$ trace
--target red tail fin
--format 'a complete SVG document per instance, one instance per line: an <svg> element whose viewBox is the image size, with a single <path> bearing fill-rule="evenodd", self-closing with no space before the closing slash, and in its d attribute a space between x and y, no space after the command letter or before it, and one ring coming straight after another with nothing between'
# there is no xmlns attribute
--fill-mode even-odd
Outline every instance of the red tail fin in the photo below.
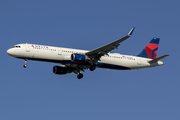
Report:
<svg viewBox="0 0 180 120"><path fill-rule="evenodd" d="M159 42L160 38L153 38L149 43L142 51L138 56L141 57L143 57L151 59L156 59L157 54L158 50Z"/></svg>

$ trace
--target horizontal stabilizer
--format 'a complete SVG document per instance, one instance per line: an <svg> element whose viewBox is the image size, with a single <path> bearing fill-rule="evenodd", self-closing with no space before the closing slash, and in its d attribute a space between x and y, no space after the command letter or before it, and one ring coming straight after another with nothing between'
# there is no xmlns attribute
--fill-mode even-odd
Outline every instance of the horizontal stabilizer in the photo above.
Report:
<svg viewBox="0 0 180 120"><path fill-rule="evenodd" d="M171 54L168 54L157 58L150 61L148 62L151 63L155 63L165 58Z"/></svg>

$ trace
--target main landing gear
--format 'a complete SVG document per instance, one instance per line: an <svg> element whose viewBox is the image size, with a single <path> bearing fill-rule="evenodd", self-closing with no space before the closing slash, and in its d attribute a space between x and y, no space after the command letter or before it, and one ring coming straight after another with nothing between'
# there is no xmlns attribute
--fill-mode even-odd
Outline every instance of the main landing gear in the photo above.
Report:
<svg viewBox="0 0 180 120"><path fill-rule="evenodd" d="M96 68L95 64L94 66L93 64L89 69L91 70L89 71L94 71Z"/></svg>
<svg viewBox="0 0 180 120"><path fill-rule="evenodd" d="M80 72L77 76L78 79L81 79L83 76L82 72L81 74Z"/></svg>
<svg viewBox="0 0 180 120"><path fill-rule="evenodd" d="M93 65L89 67L90 71L93 71L97 68L95 67L97 66ZM83 74L82 73L81 74L79 70L79 74L77 76L78 80L79 79L83 78Z"/></svg>
<svg viewBox="0 0 180 120"><path fill-rule="evenodd" d="M25 59L25 64L23 66L25 69L27 66L27 61L29 60Z"/></svg>

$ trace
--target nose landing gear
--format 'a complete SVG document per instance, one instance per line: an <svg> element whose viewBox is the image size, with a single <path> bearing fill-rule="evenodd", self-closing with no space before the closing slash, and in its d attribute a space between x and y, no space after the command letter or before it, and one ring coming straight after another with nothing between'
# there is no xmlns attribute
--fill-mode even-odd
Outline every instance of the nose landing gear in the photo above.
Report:
<svg viewBox="0 0 180 120"><path fill-rule="evenodd" d="M25 69L27 66L27 61L29 60L25 59L25 64L23 66Z"/></svg>

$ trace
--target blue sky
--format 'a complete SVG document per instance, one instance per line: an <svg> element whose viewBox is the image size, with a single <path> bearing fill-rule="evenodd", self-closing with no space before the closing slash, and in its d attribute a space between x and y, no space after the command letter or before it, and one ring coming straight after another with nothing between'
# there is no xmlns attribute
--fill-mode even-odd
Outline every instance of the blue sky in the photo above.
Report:
<svg viewBox="0 0 180 120"><path fill-rule="evenodd" d="M180 97L179 60L179 34L180 20L179 13L180 9L179 6L180 2L176 0L167 1L157 0L146 1L142 0L90 0L92 1L78 0L75 1L71 0L33 0L29 1L19 0L7 0L0 2L0 38L1 42L0 53L1 68L0 66L0 119L5 120L10 120L14 119L23 120L60 120L58 119L69 120L75 119L82 120L86 120L99 119L108 120L112 119L117 120L121 119L126 120L157 120L161 119L166 120L180 120ZM58 64L33 61L28 61L28 66L25 70L23 67L24 61L19 59L12 58L6 54L6 50L19 43L30 43L82 49L91 50L118 39L126 35L132 27L136 27L132 37L125 41L120 45L118 50L112 51L124 54L135 55L139 54L149 41L154 37L160 37L160 42L158 56L166 54L171 54L171 56L163 60L164 66L139 70L125 71L121 71L101 69L97 69L92 72L87 70L84 74L84 78L80 80L77 79L75 74L71 74L60 76L52 73L52 67Z"/></svg>

